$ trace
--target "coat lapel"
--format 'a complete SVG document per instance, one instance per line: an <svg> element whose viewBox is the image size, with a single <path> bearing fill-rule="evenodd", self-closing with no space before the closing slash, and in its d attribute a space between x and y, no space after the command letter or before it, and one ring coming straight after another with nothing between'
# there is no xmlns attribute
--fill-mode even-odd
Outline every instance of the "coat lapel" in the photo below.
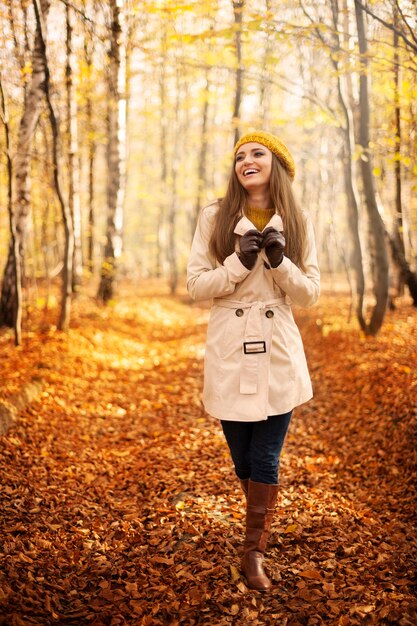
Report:
<svg viewBox="0 0 417 626"><path fill-rule="evenodd" d="M251 221L245 216L243 216L237 223L234 230L234 233L238 235L243 236L248 230L255 229L255 227Z"/></svg>
<svg viewBox="0 0 417 626"><path fill-rule="evenodd" d="M237 223L234 230L235 234L242 236L249 230L256 228L252 222L244 215ZM274 214L268 223L264 228L272 227L279 231L283 232L283 223L281 218L278 214Z"/></svg>
<svg viewBox="0 0 417 626"><path fill-rule="evenodd" d="M283 225L282 219L278 214L274 214L271 219L265 227L265 229L271 227L275 228L276 230L281 232L284 230Z"/></svg>

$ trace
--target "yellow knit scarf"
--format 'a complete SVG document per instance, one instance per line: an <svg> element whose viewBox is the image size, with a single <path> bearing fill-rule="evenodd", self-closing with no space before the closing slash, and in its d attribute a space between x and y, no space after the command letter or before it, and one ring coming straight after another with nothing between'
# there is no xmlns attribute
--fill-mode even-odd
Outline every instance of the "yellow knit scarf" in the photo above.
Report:
<svg viewBox="0 0 417 626"><path fill-rule="evenodd" d="M265 209L254 207L247 207L245 212L246 216L254 225L259 231L262 231L275 213L275 209Z"/></svg>

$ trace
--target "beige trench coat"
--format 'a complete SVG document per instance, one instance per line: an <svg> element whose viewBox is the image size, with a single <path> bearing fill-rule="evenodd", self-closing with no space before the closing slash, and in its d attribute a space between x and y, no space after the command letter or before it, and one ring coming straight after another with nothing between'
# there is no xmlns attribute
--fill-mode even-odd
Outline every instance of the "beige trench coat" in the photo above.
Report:
<svg viewBox="0 0 417 626"><path fill-rule="evenodd" d="M291 303L305 307L313 305L318 300L320 275L318 267L313 227L309 216L305 214L307 226L307 244L305 254L305 274L286 256L277 268L267 269L264 264L267 260L264 249L260 252L255 267L250 271L241 263L236 252L227 257L222 266L209 254L208 245L217 209L217 202L205 207L201 213L193 240L187 271L187 288L192 298L198 301L212 299L212 305L208 327L205 354L203 404L210 415L223 420L248 421L262 421L269 416L288 412L312 397L312 388L301 337L292 315ZM241 236L254 227L247 217L242 217L235 227L236 236ZM275 214L266 227L272 226L283 231L282 220Z"/></svg>

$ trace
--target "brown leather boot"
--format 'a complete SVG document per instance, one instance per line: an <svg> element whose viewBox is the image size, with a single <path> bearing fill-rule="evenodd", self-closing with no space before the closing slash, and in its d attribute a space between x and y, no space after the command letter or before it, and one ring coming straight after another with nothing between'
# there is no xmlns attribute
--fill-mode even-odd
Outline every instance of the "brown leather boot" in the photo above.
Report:
<svg viewBox="0 0 417 626"><path fill-rule="evenodd" d="M263 568L263 555L265 551L269 536L273 518L278 491L278 485L273 485L254 482L249 480L247 501L246 522L246 533L244 545L244 554L242 560L242 570L246 578L247 582L249 588L261 591L266 591L271 587L271 583L266 574Z"/></svg>
<svg viewBox="0 0 417 626"><path fill-rule="evenodd" d="M240 481L241 488L243 492L247 499L248 493L248 487L249 479L239 479Z"/></svg>

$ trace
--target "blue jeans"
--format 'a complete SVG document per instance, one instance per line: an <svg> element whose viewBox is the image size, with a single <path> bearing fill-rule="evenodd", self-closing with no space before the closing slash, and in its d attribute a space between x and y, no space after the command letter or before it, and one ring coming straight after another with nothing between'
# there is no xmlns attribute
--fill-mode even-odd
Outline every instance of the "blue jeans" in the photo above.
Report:
<svg viewBox="0 0 417 626"><path fill-rule="evenodd" d="M279 459L292 414L291 410L286 414L270 416L264 421L253 422L221 421L222 428L229 447L237 476L241 479L249 478L253 481L269 484L278 484Z"/></svg>

